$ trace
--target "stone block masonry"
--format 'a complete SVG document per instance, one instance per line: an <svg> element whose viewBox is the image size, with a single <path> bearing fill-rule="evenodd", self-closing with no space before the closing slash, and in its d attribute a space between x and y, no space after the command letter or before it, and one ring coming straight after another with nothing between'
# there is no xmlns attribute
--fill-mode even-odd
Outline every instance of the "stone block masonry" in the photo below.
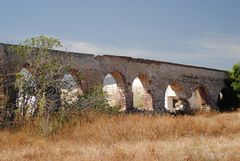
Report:
<svg viewBox="0 0 240 161"><path fill-rule="evenodd" d="M63 58L63 63L67 63L68 61L72 61L71 67L73 71L77 71L84 77L78 82L84 92L96 85L103 85L104 78L109 73L113 76L119 89L120 94L122 98L120 102L123 109L133 108L133 101L132 84L135 78L138 77L142 83L145 93L145 104L149 110L159 110L164 107L165 96L165 92L169 84L175 92L177 98L186 99L186 100L192 97L193 93L198 89L202 89L207 97L207 103L210 107L215 108L220 91L225 87L224 80L228 77L225 71L201 67L173 63L153 60L137 59L129 57L108 55L98 56L86 54L67 52L52 50L51 52L53 56L57 56ZM0 44L0 57L8 61L8 52L7 47L10 45ZM1 66L1 71L11 70L12 72L15 70L13 65L11 63ZM10 93L4 93L7 95Z"/></svg>

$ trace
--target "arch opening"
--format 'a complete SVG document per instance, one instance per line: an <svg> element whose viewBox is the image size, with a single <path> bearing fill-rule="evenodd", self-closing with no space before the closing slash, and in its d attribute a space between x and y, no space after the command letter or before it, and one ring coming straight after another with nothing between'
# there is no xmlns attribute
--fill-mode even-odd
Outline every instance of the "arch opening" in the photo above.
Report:
<svg viewBox="0 0 240 161"><path fill-rule="evenodd" d="M35 114L37 106L36 105L35 85L35 83L32 75L27 69L23 68L22 68L18 74L16 82L16 85L18 89L18 92L16 101L16 105L19 110L19 114L22 116L29 115L33 116Z"/></svg>
<svg viewBox="0 0 240 161"><path fill-rule="evenodd" d="M210 98L209 93L207 89L203 87L197 87L192 94L192 97L188 99L190 106L193 109L199 109L210 110L209 101L210 103L209 98Z"/></svg>
<svg viewBox="0 0 240 161"><path fill-rule="evenodd" d="M126 98L124 93L125 91L125 82L123 76L118 72L110 72L112 73L108 73L104 78L103 83L103 90L106 94L106 98L108 103L111 107L116 107L120 108L120 111L122 111L126 110Z"/></svg>
<svg viewBox="0 0 240 161"><path fill-rule="evenodd" d="M60 93L61 103L63 107L67 107L71 105L72 105L78 101L80 96L83 95L83 91L81 87L77 82L73 75L69 73L65 73L63 77L61 82L62 82L60 90Z"/></svg>
<svg viewBox="0 0 240 161"><path fill-rule="evenodd" d="M236 109L234 108L236 108L238 104L238 100L235 92L230 88L223 88L220 92L217 99L217 105L220 111L232 111Z"/></svg>
<svg viewBox="0 0 240 161"><path fill-rule="evenodd" d="M167 86L165 93L165 100L164 105L167 110L176 109L174 110L179 110L183 108L184 108L184 107L186 103L186 101L183 101L181 97L183 92L183 89L181 85L175 82L176 83L171 83L171 84Z"/></svg>
<svg viewBox="0 0 240 161"><path fill-rule="evenodd" d="M133 102L133 107L138 109L145 110L153 110L152 97L150 93L149 86L150 82L149 84L149 80L142 76L135 78L132 84Z"/></svg>

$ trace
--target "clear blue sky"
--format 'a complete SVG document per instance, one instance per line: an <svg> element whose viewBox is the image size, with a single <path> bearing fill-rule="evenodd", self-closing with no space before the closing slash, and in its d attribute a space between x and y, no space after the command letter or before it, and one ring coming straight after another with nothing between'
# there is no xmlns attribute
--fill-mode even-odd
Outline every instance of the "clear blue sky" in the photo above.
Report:
<svg viewBox="0 0 240 161"><path fill-rule="evenodd" d="M33 36L44 35L60 38L64 43L66 48L71 51L82 52L97 54L109 54L124 55L159 60L223 69L230 69L233 64L240 61L240 0L137 0L63 0L6 0L0 2L0 42L15 43L19 40Z"/></svg>

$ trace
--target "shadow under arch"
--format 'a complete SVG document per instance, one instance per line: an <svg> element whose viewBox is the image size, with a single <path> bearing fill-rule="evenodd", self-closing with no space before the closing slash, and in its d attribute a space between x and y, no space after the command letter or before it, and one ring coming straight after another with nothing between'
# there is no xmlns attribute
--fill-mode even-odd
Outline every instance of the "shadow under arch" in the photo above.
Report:
<svg viewBox="0 0 240 161"><path fill-rule="evenodd" d="M223 112L228 111L232 111L236 109L238 105L238 99L236 94L232 88L230 87L226 87L222 89L219 93L217 100L217 105L220 111Z"/></svg>
<svg viewBox="0 0 240 161"><path fill-rule="evenodd" d="M143 74L139 74L133 81L132 85L133 101L133 107L135 108L147 110L153 110L153 104L151 92L151 87L150 89L151 82L148 76Z"/></svg>
<svg viewBox="0 0 240 161"><path fill-rule="evenodd" d="M103 91L106 92L107 96L107 100L109 105L111 106L120 107L120 111L125 111L127 107L126 106L126 98L125 94L126 90L126 83L125 78L121 72L115 71L113 71L106 74L105 75L103 82Z"/></svg>

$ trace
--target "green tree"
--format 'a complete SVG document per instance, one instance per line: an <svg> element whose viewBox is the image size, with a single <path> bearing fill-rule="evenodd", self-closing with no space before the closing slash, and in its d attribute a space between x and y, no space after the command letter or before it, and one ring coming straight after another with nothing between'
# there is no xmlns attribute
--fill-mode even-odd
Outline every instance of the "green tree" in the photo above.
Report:
<svg viewBox="0 0 240 161"><path fill-rule="evenodd" d="M20 72L16 74L17 82L16 80L16 85L20 90L19 92L23 95L23 99L28 99L22 102L26 102L29 98L24 96L34 96L37 98L36 101L40 115L48 111L47 113L51 112L55 107L59 101L58 97L59 93L59 87L61 83L62 76L67 72L68 66L61 63L61 59L59 57L55 57L50 55L50 50L58 48L62 46L60 41L57 39L51 38L44 36L37 36L39 37L34 37L26 40L22 42L18 46L14 47L14 52L18 54L20 59L23 64L19 64L20 67L25 66L30 73L24 72Z"/></svg>
<svg viewBox="0 0 240 161"><path fill-rule="evenodd" d="M17 54L19 60L17 65L20 72L16 73L16 87L19 91L16 112L16 116L15 120L26 120L28 116L38 115L38 120L41 130L46 134L50 133L56 129L53 126L60 127L55 123L52 122L62 123L63 117L64 116L60 114L64 114L61 108L61 100L60 96L61 92L62 79L65 73L67 73L69 69L69 65L70 61L65 61L63 64L63 57L60 55L53 55L58 54L51 50L62 47L61 42L57 39L44 36L40 36L34 37L22 41L19 45L12 47L12 52ZM56 115L58 120L59 119L61 120L56 121Z"/></svg>
<svg viewBox="0 0 240 161"><path fill-rule="evenodd" d="M231 85L233 89L236 93L239 100L240 100L240 62L236 64L235 63L232 69L229 73L231 81L232 82Z"/></svg>
<svg viewBox="0 0 240 161"><path fill-rule="evenodd" d="M19 73L16 73L16 86L19 90L20 98L16 112L19 119L23 120L27 119L26 114L33 114L32 110L33 105L28 103L34 95L35 98L34 105L34 114L38 116L38 120L41 130L44 134L48 134L54 132L62 127L66 121L70 119L73 112L78 112L84 108L91 108L107 112L115 110L114 108L110 108L107 104L104 93L101 86L95 87L82 95L79 93L76 94L79 99L75 103L69 104L63 104L61 97L61 91L64 87L63 76L70 71L70 65L74 65L74 57L67 56L68 60L52 50L63 46L58 39L56 39L44 36L40 36L36 37L30 38L13 47L13 52L19 56L18 61L19 70L24 67ZM82 75L79 73L75 73L76 79L78 80L82 79Z"/></svg>

